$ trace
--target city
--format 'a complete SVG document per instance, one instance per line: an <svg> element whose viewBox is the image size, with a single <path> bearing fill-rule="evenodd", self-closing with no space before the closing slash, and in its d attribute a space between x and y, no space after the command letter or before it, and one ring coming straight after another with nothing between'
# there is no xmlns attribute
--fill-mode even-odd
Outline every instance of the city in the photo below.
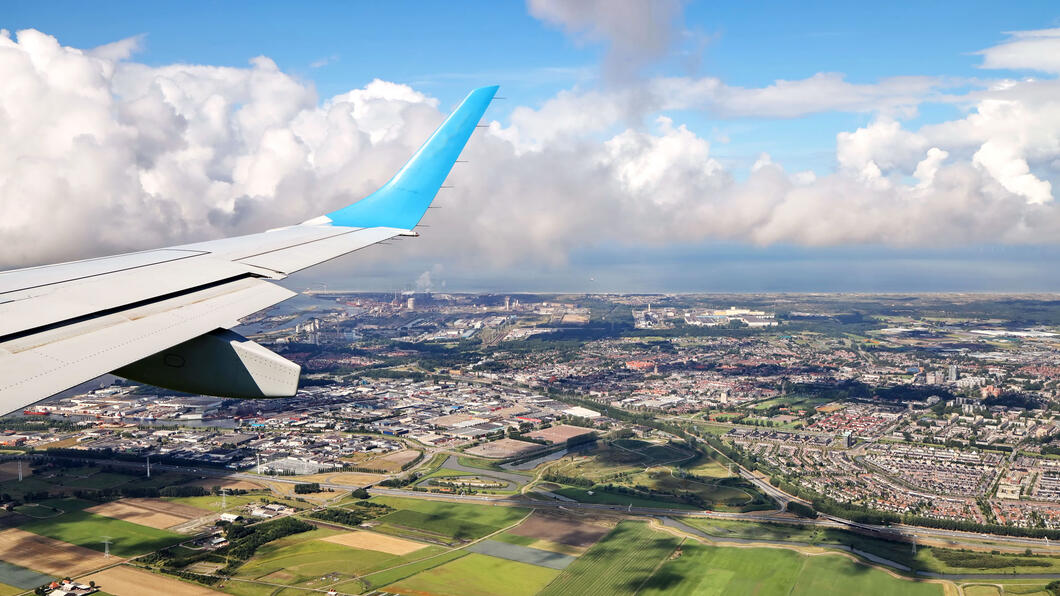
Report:
<svg viewBox="0 0 1060 596"><path fill-rule="evenodd" d="M80 499L120 498L85 510L132 521L154 514L208 549L223 548L225 537L212 523L335 515L330 503L351 491L384 499L423 497L492 501L510 507L589 507L606 517L607 511L685 521L695 530L700 516L796 530L808 523L834 525L833 518L864 526L827 530L871 542L863 549L894 569L927 574L976 566L947 554L990 544L997 566L1051 562L1050 538L1060 538L1060 428L1057 424L1060 340L1054 315L1036 297L932 296L832 296L360 294L316 291L299 306L281 305L247 320L241 331L305 366L308 381L294 398L244 401L181 394L113 379L52 399L1 420L5 479L0 484L8 525L72 490ZM93 494L77 481L54 483L80 465L120 478L112 491ZM152 473L199 476L190 495L173 488L136 489ZM921 545L921 555L894 554L902 543Z"/></svg>

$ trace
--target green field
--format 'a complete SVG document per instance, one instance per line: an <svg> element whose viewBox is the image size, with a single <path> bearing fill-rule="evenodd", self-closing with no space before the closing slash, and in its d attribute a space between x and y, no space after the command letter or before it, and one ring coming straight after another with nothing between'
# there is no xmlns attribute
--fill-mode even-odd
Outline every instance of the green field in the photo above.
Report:
<svg viewBox="0 0 1060 596"><path fill-rule="evenodd" d="M610 596L616 594L634 594L649 577L658 564L673 553L679 541L671 535L653 532L646 523L626 521L619 524L616 528L560 574L541 594L558 596L570 594Z"/></svg>
<svg viewBox="0 0 1060 596"><path fill-rule="evenodd" d="M246 579L262 579L270 582L291 585L302 585L329 574L340 574L349 578L407 563L445 552L442 547L430 546L405 556L394 555L381 552L350 547L318 540L341 532L319 529L278 540L262 547L252 559L238 570L238 577Z"/></svg>
<svg viewBox="0 0 1060 596"><path fill-rule="evenodd" d="M287 499L276 498L268 492L254 492L249 494L235 495L229 495L225 497L225 511L234 512L251 503L260 503L264 499L274 503L280 503L296 509L304 509L307 504ZM167 501L188 505L209 511L221 512L222 497L218 494L192 497L174 497L166 498Z"/></svg>
<svg viewBox="0 0 1060 596"><path fill-rule="evenodd" d="M945 573L972 574L979 573L990 574L1015 572L1026 574L1060 572L1060 557L1037 556L1028 557L1015 553L992 555L984 553L969 553L933 547L919 547L915 556L909 544L876 538L837 529L820 529L808 526L746 522L698 518L682 518L681 522L723 539L727 537L762 540L776 540L798 542L823 546L834 545L846 545L902 564L917 570ZM987 557L996 566L983 566L978 563L976 557Z"/></svg>
<svg viewBox="0 0 1060 596"><path fill-rule="evenodd" d="M817 406L829 403L832 399L818 397L787 395L759 402L752 407L757 410L764 410L776 406L786 406L794 410L801 409L812 410Z"/></svg>
<svg viewBox="0 0 1060 596"><path fill-rule="evenodd" d="M427 475L423 478L444 477L450 477L469 476L482 475L486 474L485 469L481 474L468 472L442 467Z"/></svg>
<svg viewBox="0 0 1060 596"><path fill-rule="evenodd" d="M371 589L391 584L467 555L467 551L461 550L449 550L439 555L424 559L405 565L395 567L362 577L361 580L367 583Z"/></svg>
<svg viewBox="0 0 1060 596"><path fill-rule="evenodd" d="M645 584L640 595L697 595L720 594L794 595L817 596L859 594L866 596L923 596L943 594L942 585L896 578L884 572L854 562L842 556L806 556L791 550L768 548L721 548L687 542L680 548L680 555L665 562Z"/></svg>
<svg viewBox="0 0 1060 596"><path fill-rule="evenodd" d="M652 507L695 510L699 508L686 504L650 499L633 495L607 492L598 488L592 490L593 494L589 495L587 489L572 487L564 487L550 491L580 502L614 505L625 507L631 504L635 507Z"/></svg>
<svg viewBox="0 0 1060 596"><path fill-rule="evenodd" d="M14 508L14 511L20 514L37 519L46 519L62 515L63 510L53 507L36 503L28 503Z"/></svg>
<svg viewBox="0 0 1060 596"><path fill-rule="evenodd" d="M573 458L564 458L553 465L550 472L562 477L570 477L593 481L598 485L585 490L571 489L556 492L583 502L619 505L650 506L663 506L694 509L709 508L720 510L743 510L766 507L768 500L746 482L737 480L721 483L717 481L732 476L723 464L704 454L695 455L691 450L677 445L665 445L634 439L619 439L610 444L601 445L589 452ZM639 487L643 496L627 496L617 491L604 488L608 484L629 487ZM699 499L690 501L699 504L695 506L685 505L681 497L668 495L673 492ZM698 479L681 478L677 468L691 471ZM658 491L650 497L646 496L649 490ZM588 496L586 490L591 490L597 494Z"/></svg>
<svg viewBox="0 0 1060 596"><path fill-rule="evenodd" d="M385 587L383 591L422 593L446 596L491 596L495 595L516 596L533 596L560 573L556 570L480 554L473 553Z"/></svg>
<svg viewBox="0 0 1060 596"><path fill-rule="evenodd" d="M438 501L422 500L391 497L374 497L372 501L382 503L398 510L380 518L384 524L381 530L385 531L387 526L395 526L421 530L460 540L469 540L482 537L492 532L515 523L529 513L528 509L519 508L461 504Z"/></svg>
<svg viewBox="0 0 1060 596"><path fill-rule="evenodd" d="M173 533L102 516L82 511L87 507L95 505L93 502L70 498L41 501L41 505L57 507L65 512L61 515L53 518L33 520L19 525L20 529L66 542L100 551L105 550L101 540L101 536L108 536L112 539L111 552L117 556L126 557L154 551L179 542L185 538Z"/></svg>

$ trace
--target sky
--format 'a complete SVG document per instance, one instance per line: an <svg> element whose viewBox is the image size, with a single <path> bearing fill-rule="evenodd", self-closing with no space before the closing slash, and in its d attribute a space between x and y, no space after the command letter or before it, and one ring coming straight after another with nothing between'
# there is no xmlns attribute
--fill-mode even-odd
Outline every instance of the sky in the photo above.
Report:
<svg viewBox="0 0 1060 596"><path fill-rule="evenodd" d="M45 3L8 0L0 18L0 268L22 267L254 232L303 221L365 196L389 178L471 88L499 83L500 95L454 171L416 238L373 247L290 278L289 286L369 290L663 292L725 291L1060 292L1060 207L1060 10L1054 2L746 3L609 0L501 2L321 2Z"/></svg>

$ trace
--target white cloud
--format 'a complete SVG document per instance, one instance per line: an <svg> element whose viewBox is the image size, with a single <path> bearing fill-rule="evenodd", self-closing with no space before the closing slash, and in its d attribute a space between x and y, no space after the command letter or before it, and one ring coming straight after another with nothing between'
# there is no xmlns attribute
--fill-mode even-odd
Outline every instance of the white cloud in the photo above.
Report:
<svg viewBox="0 0 1060 596"><path fill-rule="evenodd" d="M1060 28L1008 32L1009 39L1002 43L975 53L983 56L982 68L991 69L1000 69L1033 70L1056 74L1060 74Z"/></svg>
<svg viewBox="0 0 1060 596"><path fill-rule="evenodd" d="M837 136L835 173L790 172L763 154L745 180L736 179L712 154L712 144L682 124L660 116L647 128L624 122L630 97L601 92L563 92L538 110L515 108L508 128L495 123L474 138L450 179L455 189L442 191L420 237L358 257L422 262L423 282L438 285L439 262L480 272L521 262L564 263L574 249L603 244L654 245L715 240L762 244L790 243L817 246L861 244L914 245L1057 242L1060 216L1050 193L1060 167L1060 118L1055 81L1016 81L966 96L974 109L962 118L914 130L904 128L892 107L910 101L921 82L886 85L812 103L802 87L786 107L782 84L767 92L670 79L645 83L648 90L685 85L684 106L700 100L737 107L743 92L756 109L787 117L795 110L844 109L877 113L870 125ZM437 100L407 86L378 81L319 102L311 85L280 71L272 61L258 57L246 69L192 65L147 66L127 59L130 44L89 52L63 47L53 38L34 30L0 40L0 137L17 140L0 146L0 264L8 266L83 257L259 230L302 221L366 195L388 179L444 117ZM834 89L843 80L825 76L801 84ZM651 112L673 107L651 100Z"/></svg>
<svg viewBox="0 0 1060 596"><path fill-rule="evenodd" d="M585 36L588 40L605 42L609 45L604 67L609 78L623 80L632 78L642 66L663 56L680 34L679 24L683 3L679 0L581 0L574 2L562 0L527 0L530 15L545 22L562 27L568 34Z"/></svg>

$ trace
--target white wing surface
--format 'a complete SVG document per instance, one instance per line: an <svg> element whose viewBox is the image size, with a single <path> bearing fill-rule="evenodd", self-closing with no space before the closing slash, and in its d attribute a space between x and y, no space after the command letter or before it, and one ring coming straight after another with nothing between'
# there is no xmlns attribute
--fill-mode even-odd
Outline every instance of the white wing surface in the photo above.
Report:
<svg viewBox="0 0 1060 596"><path fill-rule="evenodd" d="M399 172L377 192L349 206L302 224L252 235L61 264L0 272L0 414L11 412L108 372L173 389L231 397L276 397L293 395L297 389L299 366L226 329L236 326L240 319L295 295L270 281L402 234L411 236L498 89L487 87L473 91Z"/></svg>

